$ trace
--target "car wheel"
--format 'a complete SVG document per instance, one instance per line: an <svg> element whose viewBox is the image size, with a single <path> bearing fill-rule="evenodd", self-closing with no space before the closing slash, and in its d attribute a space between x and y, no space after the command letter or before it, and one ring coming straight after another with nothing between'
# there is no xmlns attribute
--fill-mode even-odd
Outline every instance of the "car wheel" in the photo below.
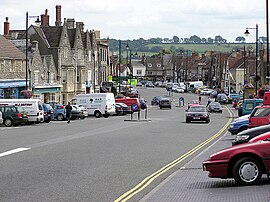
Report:
<svg viewBox="0 0 270 202"><path fill-rule="evenodd" d="M259 162L253 158L249 157L245 157L237 161L233 167L233 176L236 182L241 185L253 185L258 183L261 179L262 174L262 170L261 166Z"/></svg>
<svg viewBox="0 0 270 202"><path fill-rule="evenodd" d="M7 127L11 127L13 124L13 122L11 118L5 118L4 121L4 125Z"/></svg>
<svg viewBox="0 0 270 202"><path fill-rule="evenodd" d="M208 119L207 118L206 123L210 123L210 119Z"/></svg>
<svg viewBox="0 0 270 202"><path fill-rule="evenodd" d="M47 120L44 122L48 123L52 120L49 120L51 119Z"/></svg>
<svg viewBox="0 0 270 202"><path fill-rule="evenodd" d="M94 115L96 118L100 118L102 114L101 113L100 111L95 111Z"/></svg>
<svg viewBox="0 0 270 202"><path fill-rule="evenodd" d="M188 119L186 119L186 123L190 123L191 121Z"/></svg>
<svg viewBox="0 0 270 202"><path fill-rule="evenodd" d="M64 119L64 115L62 114L58 114L57 117L58 122L59 121L63 121Z"/></svg>

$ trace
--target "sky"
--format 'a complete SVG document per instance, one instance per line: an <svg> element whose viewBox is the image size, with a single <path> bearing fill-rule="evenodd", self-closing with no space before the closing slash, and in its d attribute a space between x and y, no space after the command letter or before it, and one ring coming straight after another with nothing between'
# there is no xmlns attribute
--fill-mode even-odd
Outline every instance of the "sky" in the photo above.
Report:
<svg viewBox="0 0 270 202"><path fill-rule="evenodd" d="M37 16L45 13L46 8L50 17L50 25L55 26L55 5L62 5L62 22L67 18L74 18L76 22L84 22L85 30L100 30L101 34L101 38L109 38L125 40L129 40L142 38L147 39L160 37L161 38L172 38L177 35L180 38L188 38L191 36L196 35L202 38L214 37L219 35L231 42L235 42L236 37L243 36L246 38L246 42L255 42L256 38L256 23L258 27L259 36L266 36L266 1L262 0L167 0L165 1L155 0L59 0L0 0L0 34L3 34L5 18L9 16L10 29L25 29L26 23L26 13L28 10L29 16ZM252 28L248 37L244 35L246 28ZM29 24L35 24L35 19L29 17Z"/></svg>

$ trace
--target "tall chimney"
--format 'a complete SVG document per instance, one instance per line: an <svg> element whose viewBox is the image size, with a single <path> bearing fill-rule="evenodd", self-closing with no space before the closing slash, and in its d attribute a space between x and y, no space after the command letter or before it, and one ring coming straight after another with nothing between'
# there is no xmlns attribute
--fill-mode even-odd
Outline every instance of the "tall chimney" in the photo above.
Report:
<svg viewBox="0 0 270 202"><path fill-rule="evenodd" d="M10 23L8 21L9 19L10 18L6 17L6 22L4 22L4 35L8 35L9 33L10 27Z"/></svg>
<svg viewBox="0 0 270 202"><path fill-rule="evenodd" d="M41 26L49 26L49 20L48 9L46 9L45 12L45 14L42 14L41 17Z"/></svg>
<svg viewBox="0 0 270 202"><path fill-rule="evenodd" d="M61 26L61 22L62 24L61 19L61 5L56 5L56 18L55 25L57 26Z"/></svg>

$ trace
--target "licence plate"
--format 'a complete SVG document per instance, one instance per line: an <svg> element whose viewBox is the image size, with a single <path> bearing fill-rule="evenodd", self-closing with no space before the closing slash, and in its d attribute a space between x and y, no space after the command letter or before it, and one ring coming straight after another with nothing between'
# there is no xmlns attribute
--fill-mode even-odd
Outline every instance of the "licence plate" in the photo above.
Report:
<svg viewBox="0 0 270 202"><path fill-rule="evenodd" d="M194 119L200 119L200 117L194 117Z"/></svg>

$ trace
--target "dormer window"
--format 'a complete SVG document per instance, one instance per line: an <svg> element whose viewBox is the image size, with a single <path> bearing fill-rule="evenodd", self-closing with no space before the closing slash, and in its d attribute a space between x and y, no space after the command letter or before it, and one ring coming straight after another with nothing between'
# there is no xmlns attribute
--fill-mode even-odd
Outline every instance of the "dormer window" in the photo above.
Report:
<svg viewBox="0 0 270 202"><path fill-rule="evenodd" d="M161 67L161 64L157 63L159 64L156 64L157 67Z"/></svg>
<svg viewBox="0 0 270 202"><path fill-rule="evenodd" d="M147 64L148 67L152 67L152 64L150 63Z"/></svg>

